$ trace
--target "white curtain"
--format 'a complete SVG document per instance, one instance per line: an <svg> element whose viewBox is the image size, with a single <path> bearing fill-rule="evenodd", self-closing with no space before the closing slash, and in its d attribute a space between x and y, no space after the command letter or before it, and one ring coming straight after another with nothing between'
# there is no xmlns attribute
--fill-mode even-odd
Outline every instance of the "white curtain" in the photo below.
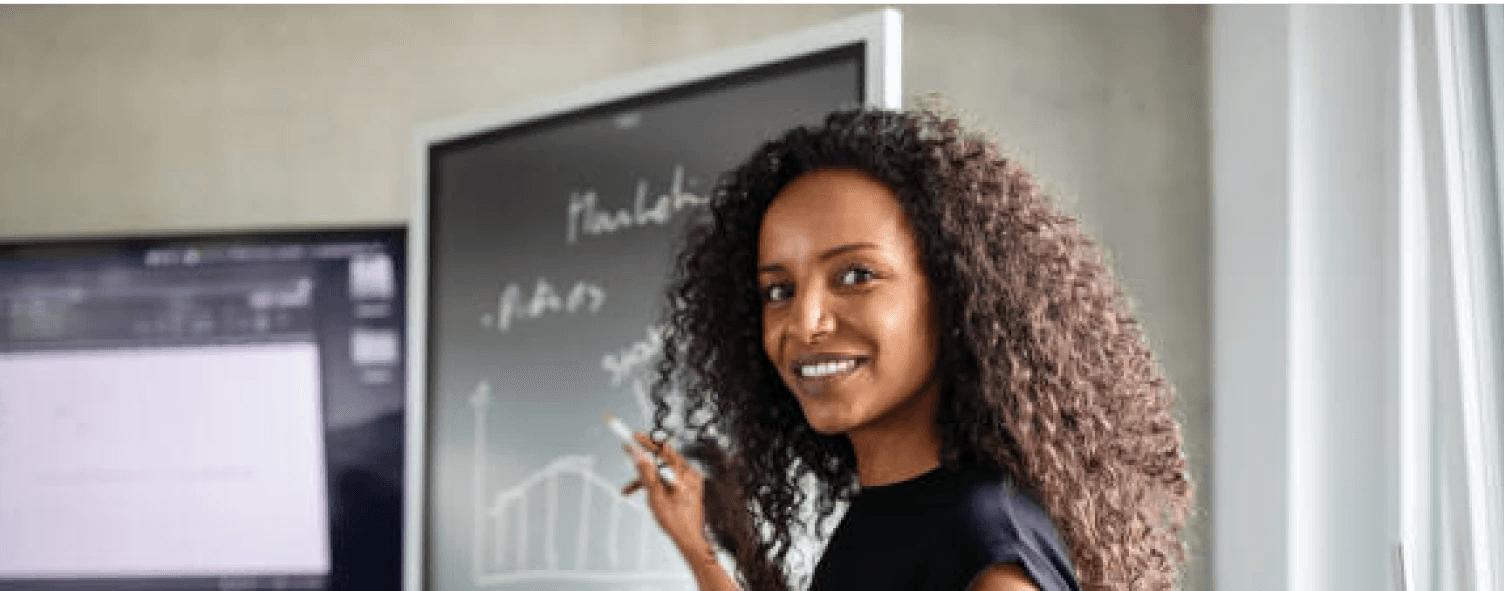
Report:
<svg viewBox="0 0 1504 591"><path fill-rule="evenodd" d="M1405 7L1402 57L1401 254L1401 397L1399 410L1401 575L1406 591L1496 591L1504 588L1504 451L1499 430L1504 422L1504 248L1500 240L1504 219L1499 196L1504 183L1500 146L1504 144L1504 7L1453 5Z"/></svg>

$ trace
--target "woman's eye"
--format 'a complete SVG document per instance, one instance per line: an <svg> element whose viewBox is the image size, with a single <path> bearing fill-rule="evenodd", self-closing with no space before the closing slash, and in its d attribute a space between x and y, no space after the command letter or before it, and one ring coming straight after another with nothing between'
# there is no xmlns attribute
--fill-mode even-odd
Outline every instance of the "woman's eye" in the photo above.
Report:
<svg viewBox="0 0 1504 591"><path fill-rule="evenodd" d="M841 272L838 278L838 282L842 285L854 285L868 282L874 277L874 273L869 269L862 267L852 267Z"/></svg>
<svg viewBox="0 0 1504 591"><path fill-rule="evenodd" d="M763 287L763 300L770 303L783 301L789 298L793 291L785 284L773 284Z"/></svg>

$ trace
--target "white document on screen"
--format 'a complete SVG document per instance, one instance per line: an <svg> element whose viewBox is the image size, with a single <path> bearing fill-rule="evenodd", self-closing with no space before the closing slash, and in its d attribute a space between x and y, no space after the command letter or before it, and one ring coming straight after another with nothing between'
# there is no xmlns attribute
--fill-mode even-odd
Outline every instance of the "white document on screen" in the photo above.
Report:
<svg viewBox="0 0 1504 591"><path fill-rule="evenodd" d="M129 576L193 576L275 574L326 574L329 569L329 533L317 348L311 342L250 345L8 354L0 355L0 578L55 578Z"/></svg>

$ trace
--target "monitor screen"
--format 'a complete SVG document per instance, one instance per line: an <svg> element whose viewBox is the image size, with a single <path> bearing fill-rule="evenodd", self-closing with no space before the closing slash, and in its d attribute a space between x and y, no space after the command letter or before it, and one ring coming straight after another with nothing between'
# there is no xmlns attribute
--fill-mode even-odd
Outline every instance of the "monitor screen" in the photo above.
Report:
<svg viewBox="0 0 1504 591"><path fill-rule="evenodd" d="M405 231L400 228L365 229L0 244L0 589L54 590L293 589L398 589L400 585L404 421Z"/></svg>

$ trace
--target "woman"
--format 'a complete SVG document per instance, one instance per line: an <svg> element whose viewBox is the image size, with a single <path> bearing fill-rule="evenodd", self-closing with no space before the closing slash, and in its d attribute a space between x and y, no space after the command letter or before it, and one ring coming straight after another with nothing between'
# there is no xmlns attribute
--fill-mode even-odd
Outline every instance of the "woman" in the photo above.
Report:
<svg viewBox="0 0 1504 591"><path fill-rule="evenodd" d="M1031 177L990 142L962 131L955 120L930 112L853 111L831 114L821 127L795 129L762 147L722 181L711 203L708 221L694 228L676 266L668 300L665 346L655 390L657 436L669 423L710 474L705 478L670 447L639 435L678 475L672 482L659 478L649 458L638 456L639 481L659 523L685 556L702 590L741 588L714 558L717 544L734 558L741 583L753 591L788 589L785 565L795 532L819 526L841 502L851 502L814 572L811 589L1172 590L1184 552L1179 537L1193 500L1171 392L1095 243L1043 195ZM814 524L799 518L806 507L814 509Z"/></svg>

